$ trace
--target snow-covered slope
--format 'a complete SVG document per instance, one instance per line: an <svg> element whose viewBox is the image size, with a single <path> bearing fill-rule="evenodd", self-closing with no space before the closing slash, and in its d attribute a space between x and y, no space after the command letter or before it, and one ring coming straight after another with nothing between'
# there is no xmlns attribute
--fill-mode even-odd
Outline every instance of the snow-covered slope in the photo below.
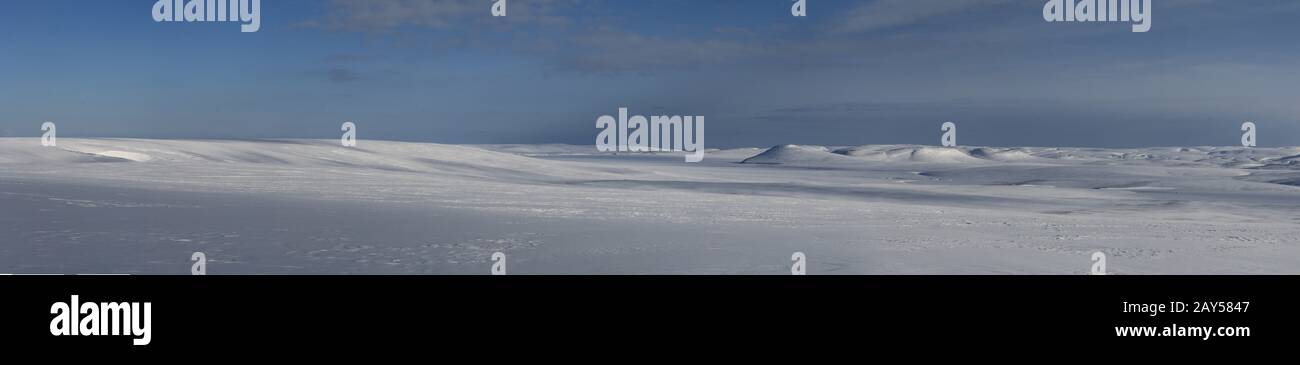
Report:
<svg viewBox="0 0 1300 365"><path fill-rule="evenodd" d="M983 162L1061 163L1082 162L1156 163L1171 166L1175 165L1238 168L1283 168L1300 167L1300 148L1181 147L1134 149L1058 148L941 147L909 145L869 145L850 147L835 147L804 145L778 145L743 162L749 163L802 165L871 162L962 164L975 164Z"/></svg>
<svg viewBox="0 0 1300 365"><path fill-rule="evenodd" d="M777 164L820 164L842 162L847 161L843 156L832 153L829 148L820 146L780 145L768 149L759 154L744 160L744 163Z"/></svg>
<svg viewBox="0 0 1300 365"><path fill-rule="evenodd" d="M1300 148L1169 147L1140 149L941 147L898 145L835 147L783 145L767 149L711 150L703 164L683 164L680 154L603 154L586 145L446 145L362 140L357 148L346 148L331 140L219 141L215 140L59 139L59 147L41 147L35 138L0 140L0 272L78 272L187 273L190 252L207 252L212 273L486 273L492 251L510 254L512 273L787 273L790 252L808 253L811 273L1083 273L1089 269L1091 252L1107 252L1112 273L1300 273Z"/></svg>

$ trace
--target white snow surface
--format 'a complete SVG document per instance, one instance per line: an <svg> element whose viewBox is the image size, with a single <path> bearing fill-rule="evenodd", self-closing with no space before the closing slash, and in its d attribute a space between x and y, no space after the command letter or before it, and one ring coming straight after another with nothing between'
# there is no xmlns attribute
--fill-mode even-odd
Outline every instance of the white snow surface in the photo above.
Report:
<svg viewBox="0 0 1300 365"><path fill-rule="evenodd" d="M450 145L362 140L356 148L341 147L337 140L212 140L58 139L58 147L42 147L36 138L0 138L0 273L94 273L189 274L191 252L205 252L211 274L487 274L492 252L506 252L510 274L789 274L791 252L805 252L810 274L1084 274L1090 270L1092 252L1104 251L1111 274L1300 274L1300 148L1170 147L1140 149L945 147L902 145L840 146L783 146L709 151L701 164L684 163L681 153L599 153L590 145Z"/></svg>

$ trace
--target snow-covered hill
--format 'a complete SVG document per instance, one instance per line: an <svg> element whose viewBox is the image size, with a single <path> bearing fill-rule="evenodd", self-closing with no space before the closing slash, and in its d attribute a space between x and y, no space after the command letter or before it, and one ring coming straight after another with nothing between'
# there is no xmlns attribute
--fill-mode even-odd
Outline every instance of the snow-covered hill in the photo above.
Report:
<svg viewBox="0 0 1300 365"><path fill-rule="evenodd" d="M491 252L507 252L512 273L788 273L790 252L806 252L811 273L1028 273L1079 274L1089 270L1091 252L1108 252L1110 272L1126 274L1300 273L1300 148L1171 147L1142 149L942 147L899 145L840 147L782 145L767 149L711 150L703 164L683 164L680 154L600 154L587 145L446 145L362 140L357 148L344 148L335 140L216 141L212 140L60 139L58 147L42 147L35 138L0 140L0 272L62 272L187 273L191 252L206 252L213 273L487 273Z"/></svg>

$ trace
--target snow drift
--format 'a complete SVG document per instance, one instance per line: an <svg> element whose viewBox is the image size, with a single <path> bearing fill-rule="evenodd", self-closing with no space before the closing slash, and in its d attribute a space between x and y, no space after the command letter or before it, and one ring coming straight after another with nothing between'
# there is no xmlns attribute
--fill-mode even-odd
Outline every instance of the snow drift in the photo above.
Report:
<svg viewBox="0 0 1300 365"><path fill-rule="evenodd" d="M188 273L190 253L206 252L212 273L485 273L492 252L510 254L512 272L545 274L788 273L789 252L808 252L811 273L894 274L1086 274L1092 252L1107 252L1111 272L1123 274L1300 274L1300 148L1172 147L1129 149L876 145L841 147L783 145L765 149L711 150L703 163L689 164L670 154L602 154L587 146L543 145L448 145L361 140L357 148L344 148L336 140L219 141L215 140L59 139L59 147L42 147L36 138L0 138L0 258L0 272Z"/></svg>

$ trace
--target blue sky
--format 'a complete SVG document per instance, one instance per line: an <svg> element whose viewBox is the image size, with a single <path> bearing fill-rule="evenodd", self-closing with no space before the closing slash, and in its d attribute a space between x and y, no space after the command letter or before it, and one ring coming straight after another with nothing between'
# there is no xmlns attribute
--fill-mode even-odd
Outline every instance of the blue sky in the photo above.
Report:
<svg viewBox="0 0 1300 365"><path fill-rule="evenodd" d="M342 121L356 121L362 138L458 143L594 143L596 118L626 106L635 114L706 115L709 147L764 146L786 143L837 145L892 143L938 144L940 123L957 122L961 145L1098 146L1234 145L1243 120L1260 124L1260 146L1300 145L1300 2L1285 0L1154 0L1152 31L1138 34L1119 23L1044 23L1043 0L810 0L807 19L789 16L790 0L603 0L511 0L506 19L489 17L490 0L263 0L261 31L241 34L237 23L155 23L150 15L154 0L70 1L5 1L0 12L0 136L37 136L41 121L56 121L61 137L222 138L337 138Z"/></svg>

